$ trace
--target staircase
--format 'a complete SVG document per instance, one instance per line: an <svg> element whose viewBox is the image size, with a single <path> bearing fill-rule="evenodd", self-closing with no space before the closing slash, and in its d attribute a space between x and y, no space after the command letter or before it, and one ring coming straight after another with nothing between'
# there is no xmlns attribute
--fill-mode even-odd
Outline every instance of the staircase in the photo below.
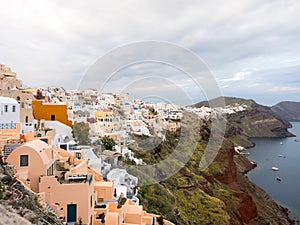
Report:
<svg viewBox="0 0 300 225"><path fill-rule="evenodd" d="M49 203L46 202L46 210L50 212L56 216L58 219L59 217L59 216L56 212L49 204Z"/></svg>

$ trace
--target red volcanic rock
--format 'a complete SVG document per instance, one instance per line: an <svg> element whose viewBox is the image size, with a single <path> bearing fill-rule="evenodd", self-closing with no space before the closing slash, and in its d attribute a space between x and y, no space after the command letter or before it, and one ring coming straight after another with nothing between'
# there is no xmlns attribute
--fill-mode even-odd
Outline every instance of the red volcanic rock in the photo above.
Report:
<svg viewBox="0 0 300 225"><path fill-rule="evenodd" d="M219 172L215 174L214 175L215 178L222 183L226 184L230 184L236 181L237 175L237 170L236 165L234 161L234 148L232 144L225 143L225 147L221 149L219 153L215 159L216 162L220 163L224 168L222 172Z"/></svg>
<svg viewBox="0 0 300 225"><path fill-rule="evenodd" d="M242 192L238 193L235 193L235 195L239 200L237 208L237 210L235 213L239 220L243 223L247 223L252 219L256 218L258 215L257 207L256 206L252 198L249 194Z"/></svg>

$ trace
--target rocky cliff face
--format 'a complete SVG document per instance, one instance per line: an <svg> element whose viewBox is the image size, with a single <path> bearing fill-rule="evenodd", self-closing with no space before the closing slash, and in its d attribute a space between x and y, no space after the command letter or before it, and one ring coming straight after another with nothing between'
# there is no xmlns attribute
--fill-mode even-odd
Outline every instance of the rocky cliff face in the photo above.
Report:
<svg viewBox="0 0 300 225"><path fill-rule="evenodd" d="M200 143L188 164L172 177L167 180L154 185L141 187L139 198L146 209L151 212L160 213L166 218L177 224L215 224L219 225L226 224L238 225L245 224L257 225L272 224L291 224L285 210L278 205L262 190L246 178L244 174L245 170L249 169L250 162L244 157L239 155L235 155L233 145L230 141L226 140L218 155L212 164L205 171L199 171L198 168L204 145L203 147Z"/></svg>
<svg viewBox="0 0 300 225"><path fill-rule="evenodd" d="M254 137L287 137L294 136L287 130L292 126L288 121L283 119L277 114L269 107L261 105L252 100L243 99L239 98L228 97L224 97L225 102L226 106L243 105L247 106L246 110L227 115L227 122L226 137L230 139L236 145L240 145L246 147L252 147L253 145L249 139L249 138ZM196 107L209 106L209 102L206 101L195 104ZM218 98L211 100L215 104L221 100Z"/></svg>
<svg viewBox="0 0 300 225"><path fill-rule="evenodd" d="M299 102L283 101L285 102L281 102L271 107L272 111L278 115L282 118L288 121L300 121L300 102Z"/></svg>
<svg viewBox="0 0 300 225"><path fill-rule="evenodd" d="M225 224L240 225L245 224L256 225L279 224L292 224L288 217L286 210L273 201L268 194L247 179L245 173L255 167L248 159L241 155L237 155L234 150L234 146L233 142L249 147L253 144L247 139L250 137L257 137L258 135L274 137L291 135L287 130L289 124L281 119L272 112L269 108L258 105L254 102L251 102L248 110L240 113L238 115L230 116L225 139L217 156L211 165L203 171L199 171L199 164L200 160L203 155L210 133L210 121L201 121L200 137L195 152L186 165L177 173L167 180L154 185L141 187L139 197L141 202L148 211L155 213L162 213L162 215L176 224L216 224L220 225ZM155 163L154 158L161 159L171 152L171 147L174 140L178 139L180 131L178 133L166 135L168 138L157 148L139 155L148 164Z"/></svg>

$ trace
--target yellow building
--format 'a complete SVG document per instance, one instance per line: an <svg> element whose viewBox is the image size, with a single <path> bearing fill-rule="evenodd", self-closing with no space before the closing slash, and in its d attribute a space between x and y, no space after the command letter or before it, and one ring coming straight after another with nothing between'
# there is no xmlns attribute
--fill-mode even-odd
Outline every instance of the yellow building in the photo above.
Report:
<svg viewBox="0 0 300 225"><path fill-rule="evenodd" d="M96 111L95 114L95 118L97 123L97 127L100 133L101 130L102 131L107 133L111 133L113 130L114 113L111 111L106 110L102 110L100 111Z"/></svg>

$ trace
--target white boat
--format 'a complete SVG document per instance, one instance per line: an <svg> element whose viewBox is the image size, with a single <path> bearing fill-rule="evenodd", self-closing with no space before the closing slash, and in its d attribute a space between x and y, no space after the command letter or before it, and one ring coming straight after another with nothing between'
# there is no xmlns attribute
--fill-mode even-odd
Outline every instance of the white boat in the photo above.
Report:
<svg viewBox="0 0 300 225"><path fill-rule="evenodd" d="M280 145L283 145L283 142L280 142Z"/></svg>
<svg viewBox="0 0 300 225"><path fill-rule="evenodd" d="M251 154L248 152L240 152L240 155L246 155L246 156Z"/></svg>
<svg viewBox="0 0 300 225"><path fill-rule="evenodd" d="M277 167L273 166L272 169L274 171L278 171L280 169Z"/></svg>

